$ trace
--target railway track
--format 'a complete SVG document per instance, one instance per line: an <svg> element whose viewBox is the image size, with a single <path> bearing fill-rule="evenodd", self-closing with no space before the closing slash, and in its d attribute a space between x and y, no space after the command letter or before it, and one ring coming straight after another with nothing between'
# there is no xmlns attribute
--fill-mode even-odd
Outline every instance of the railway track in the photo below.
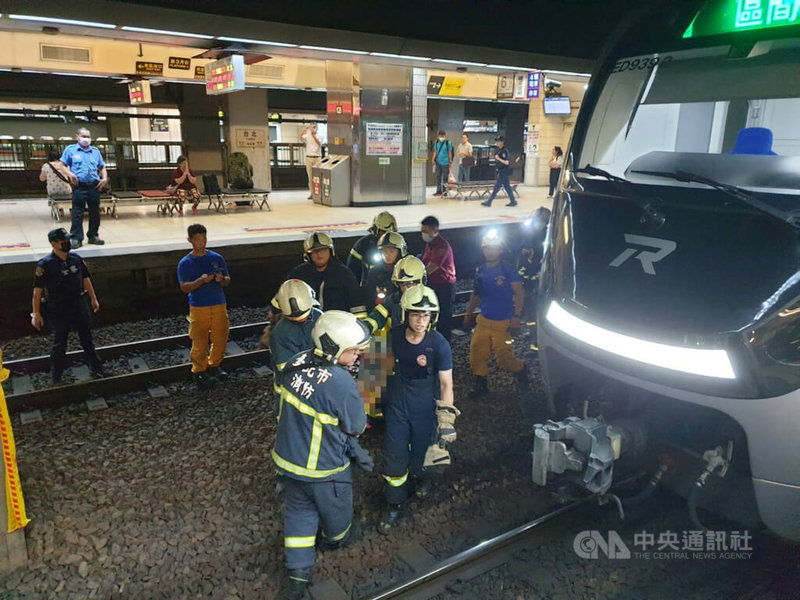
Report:
<svg viewBox="0 0 800 600"><path fill-rule="evenodd" d="M3 365L12 372L12 391L5 396L9 409L13 412L45 408L52 408L85 401L93 397L121 394L185 380L191 363L176 354L174 364L153 368L142 362L132 364L131 372L98 379L87 379L53 387L34 388L28 375L45 372L49 367L49 356L45 355L7 361ZM103 363L124 358L135 359L144 354L169 350L187 349L191 347L191 341L187 334L181 334L100 347L96 350ZM269 362L269 351L265 349L243 351L233 344L234 351L225 356L225 369L230 370L251 367L266 367ZM229 342L237 342L260 335L268 320L230 327ZM66 366L73 366L82 363L83 351L69 351L66 356ZM456 302L462 302L471 295L471 290L456 292ZM460 320L465 313L453 314L453 320Z"/></svg>

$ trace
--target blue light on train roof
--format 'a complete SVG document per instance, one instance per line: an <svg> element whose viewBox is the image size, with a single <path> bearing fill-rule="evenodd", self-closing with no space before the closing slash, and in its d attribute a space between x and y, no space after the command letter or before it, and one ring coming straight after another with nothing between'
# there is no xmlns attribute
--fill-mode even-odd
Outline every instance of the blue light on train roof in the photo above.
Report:
<svg viewBox="0 0 800 600"><path fill-rule="evenodd" d="M683 34L683 38L694 38L722 34L796 25L800 25L800 1L796 0L710 0L703 7Z"/></svg>

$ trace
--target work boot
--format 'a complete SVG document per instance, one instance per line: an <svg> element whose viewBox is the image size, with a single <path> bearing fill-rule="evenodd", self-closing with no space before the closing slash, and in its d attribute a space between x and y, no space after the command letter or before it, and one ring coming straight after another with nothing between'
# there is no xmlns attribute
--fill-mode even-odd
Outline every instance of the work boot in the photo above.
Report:
<svg viewBox="0 0 800 600"><path fill-rule="evenodd" d="M311 573L310 569L295 569L293 570L288 570L283 582L279 593L275 600L303 600L308 598L307 590L311 582Z"/></svg>
<svg viewBox="0 0 800 600"><path fill-rule="evenodd" d="M378 533L385 535L387 535L399 525L403 514L402 505L398 504L389 504L382 514L378 527Z"/></svg>
<svg viewBox="0 0 800 600"><path fill-rule="evenodd" d="M202 390L208 389L211 386L212 382L207 372L198 372L193 374L193 381L197 389Z"/></svg>
<svg viewBox="0 0 800 600"><path fill-rule="evenodd" d="M415 479L415 496L419 499L425 499L429 495L432 490L433 484L431 477L427 476L420 476Z"/></svg>
<svg viewBox="0 0 800 600"><path fill-rule="evenodd" d="M473 385L469 392L469 398L475 400L482 399L488 397L489 393L487 377L483 376L475 376L473 380Z"/></svg>
<svg viewBox="0 0 800 600"><path fill-rule="evenodd" d="M317 547L322 551L328 551L346 547L351 545L360 539L362 534L360 525L356 518L354 517L349 530L343 539L335 541L328 540L323 536L319 536L319 541Z"/></svg>
<svg viewBox="0 0 800 600"><path fill-rule="evenodd" d="M88 239L88 243L94 245L103 245L105 244L104 240L103 240L98 237L89 237Z"/></svg>
<svg viewBox="0 0 800 600"><path fill-rule="evenodd" d="M514 376L517 382L517 386L520 391L528 391L530 388L530 381L527 373L525 367L519 371L514 373Z"/></svg>
<svg viewBox="0 0 800 600"><path fill-rule="evenodd" d="M72 249L74 250L82 247L82 241L74 238L70 240L71 248Z"/></svg>
<svg viewBox="0 0 800 600"><path fill-rule="evenodd" d="M208 367L207 371L208 375L216 381L223 382L228 379L228 373L224 371L220 367Z"/></svg>

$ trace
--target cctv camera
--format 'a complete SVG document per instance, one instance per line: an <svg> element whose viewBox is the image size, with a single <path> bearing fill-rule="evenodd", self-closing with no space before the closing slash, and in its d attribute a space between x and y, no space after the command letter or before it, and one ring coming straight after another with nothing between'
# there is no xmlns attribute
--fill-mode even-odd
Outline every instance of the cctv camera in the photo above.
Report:
<svg viewBox="0 0 800 600"><path fill-rule="evenodd" d="M561 87L562 83L562 82L548 78L548 79L545 80L545 86L548 87Z"/></svg>

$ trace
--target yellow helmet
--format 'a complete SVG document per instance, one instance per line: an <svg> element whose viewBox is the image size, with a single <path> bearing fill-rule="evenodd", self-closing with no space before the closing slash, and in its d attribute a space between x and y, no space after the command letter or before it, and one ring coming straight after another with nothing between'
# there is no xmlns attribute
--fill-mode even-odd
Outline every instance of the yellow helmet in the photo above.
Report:
<svg viewBox="0 0 800 600"><path fill-rule="evenodd" d="M349 349L364 348L370 343L371 331L368 325L353 314L345 311L331 310L322 314L317 320L312 330L312 338L316 348L315 353L323 357L332 363L336 363L343 352Z"/></svg>
<svg viewBox="0 0 800 600"><path fill-rule="evenodd" d="M376 215L370 228L370 233L376 234L380 231L389 232L387 231L396 232L397 230L397 225L395 217L391 213L384 211Z"/></svg>
<svg viewBox="0 0 800 600"><path fill-rule="evenodd" d="M298 321L306 318L311 312L316 303L314 290L304 281L297 279L291 279L284 282L280 287L272 303L278 307L284 317L294 321Z"/></svg>
<svg viewBox="0 0 800 600"><path fill-rule="evenodd" d="M431 325L437 321L439 310L439 305L437 296L433 289L421 284L409 288L404 292L401 298L401 305L403 322L407 322L408 313L413 312L427 312L431 313Z"/></svg>
<svg viewBox="0 0 800 600"><path fill-rule="evenodd" d="M406 283L414 283L418 284L425 283L427 279L425 267L421 260L413 256L409 255L400 259L395 265L392 275L392 281L397 284Z"/></svg>
<svg viewBox="0 0 800 600"><path fill-rule="evenodd" d="M379 239L377 245L378 249L382 249L386 247L399 249L400 253L400 258L401 258L407 255L407 246L403 236L399 233L391 231L382 235Z"/></svg>
<svg viewBox="0 0 800 600"><path fill-rule="evenodd" d="M327 233L316 231L308 235L304 242L304 253L308 254L314 250L322 248L329 248L333 255L334 249L334 244L332 238Z"/></svg>

